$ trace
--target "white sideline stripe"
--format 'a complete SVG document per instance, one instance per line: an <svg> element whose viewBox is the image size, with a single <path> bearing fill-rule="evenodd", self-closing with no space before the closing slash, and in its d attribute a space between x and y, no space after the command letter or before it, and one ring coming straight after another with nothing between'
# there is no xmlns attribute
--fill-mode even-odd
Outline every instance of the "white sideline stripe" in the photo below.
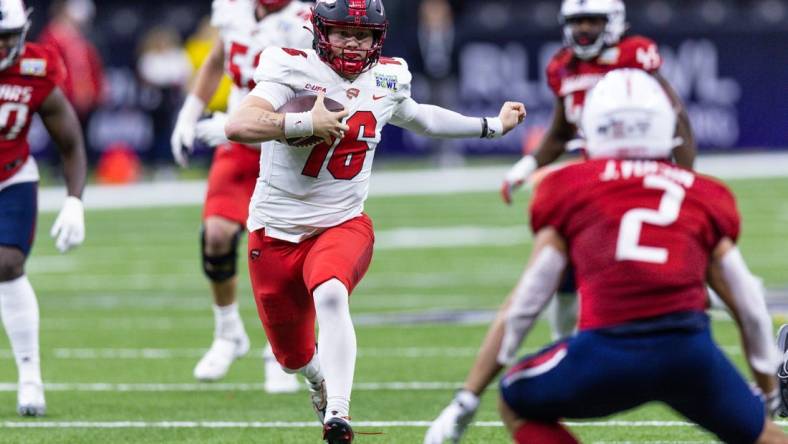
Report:
<svg viewBox="0 0 788 444"><path fill-rule="evenodd" d="M259 383L128 383L54 383L44 382L45 390L49 392L208 392L219 391L262 392L265 384ZM451 383L447 382L371 382L369 383L354 383L353 389L359 391L381 391L442 390L452 390L462 387L462 382ZM9 382L0 383L0 392L16 392L18 384Z"/></svg>
<svg viewBox="0 0 788 444"><path fill-rule="evenodd" d="M300 422L277 421L271 422L256 421L252 422L211 421L65 421L4 421L0 423L0 428L97 428L101 429L120 428L160 428L167 429L190 428L283 428L318 428L316 421ZM563 422L566 426L575 427L653 427L660 428L683 427L697 427L693 423L678 421L629 421L613 420L615 421ZM353 421L354 427L427 427L431 426L431 421ZM473 423L473 427L504 427L501 421L478 421ZM788 425L788 421L777 421L778 425L783 426ZM652 441L656 443L679 442L685 441Z"/></svg>
<svg viewBox="0 0 788 444"><path fill-rule="evenodd" d="M370 196L394 196L493 191L499 190L501 181L509 166L504 165L492 167L476 167L410 171L374 172L371 183ZM171 181L118 186L89 185L85 192L85 205L88 210L118 208L145 208L182 205L197 205L203 202L206 185L204 181ZM725 179L742 178L784 177L788 174L788 152L723 155L700 155L696 162L698 171ZM59 211L65 194L64 187L41 188L39 195L39 209L43 212Z"/></svg>
<svg viewBox="0 0 788 444"><path fill-rule="evenodd" d="M175 348L171 349L159 348L54 348L51 355L56 359L75 360L122 360L126 359L139 360L157 360L186 358L190 359L202 357L207 350L202 348ZM387 349L373 348L360 348L357 355L362 358L411 358L415 359L432 358L467 358L476 356L479 348L471 347L404 347ZM739 346L720 346L728 355L741 355L741 350ZM9 349L0 349L0 358L14 358L13 352ZM535 347L528 347L520 350L518 356L535 352L540 349ZM248 356L262 356L263 348L251 349ZM45 351L41 354L47 356L49 352Z"/></svg>

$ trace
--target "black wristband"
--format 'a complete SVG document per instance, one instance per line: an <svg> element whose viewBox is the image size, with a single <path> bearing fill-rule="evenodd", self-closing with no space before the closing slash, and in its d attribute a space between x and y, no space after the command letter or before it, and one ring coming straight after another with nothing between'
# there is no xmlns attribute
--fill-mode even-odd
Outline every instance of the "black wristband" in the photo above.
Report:
<svg viewBox="0 0 788 444"><path fill-rule="evenodd" d="M483 138L487 138L488 132L489 131L488 122L486 117L482 117L482 132L480 138L485 139Z"/></svg>

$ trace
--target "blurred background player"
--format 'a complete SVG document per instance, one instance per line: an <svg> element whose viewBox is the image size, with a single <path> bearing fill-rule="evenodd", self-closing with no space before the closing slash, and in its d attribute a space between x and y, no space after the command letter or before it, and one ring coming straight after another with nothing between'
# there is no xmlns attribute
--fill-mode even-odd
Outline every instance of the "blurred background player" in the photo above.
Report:
<svg viewBox="0 0 788 444"><path fill-rule="evenodd" d="M511 364L525 335L556 289L568 262L574 265L581 295L579 333L516 363L501 380L500 412L516 443L538 442L579 443L558 420L564 418L593 418L611 415L651 401L660 401L728 443L787 443L788 439L770 417L779 401L775 371L780 361L762 286L748 269L736 245L741 223L732 192L722 183L669 164L675 142L676 114L662 85L637 69L611 71L590 93L581 121L590 160L557 170L540 182L531 207L531 222L536 240L530 263L514 293L506 318L498 363ZM755 393L711 338L705 281L716 290L731 311L740 331L747 361L760 393Z"/></svg>
<svg viewBox="0 0 788 444"><path fill-rule="evenodd" d="M84 214L81 197L85 182L86 160L81 128L74 110L59 87L65 75L63 64L56 52L45 46L24 42L30 25L29 14L21 0L0 0L0 126L0 250L0 314L14 354L18 371L18 414L25 416L42 416L46 410L39 355L39 313L36 295L25 273L25 262L32 246L36 222L38 171L35 161L30 153L27 137L33 115L38 113L60 152L68 195L51 231L59 251L64 252L84 241Z"/></svg>
<svg viewBox="0 0 788 444"><path fill-rule="evenodd" d="M237 249L247 216L249 203L259 171L259 147L228 142L224 134L225 114L217 114L211 119L197 123L225 72L234 81L227 109L232 112L254 84L253 76L261 51L268 46L307 47L311 45L312 33L303 27L308 24L311 4L286 0L214 0L212 7L212 24L221 31L206 61L198 72L196 81L180 111L171 139L173 156L178 164L185 167L194 146L195 137L216 148L210 170L204 208L201 247L203 269L211 284L214 301L215 330L212 346L194 368L195 379L213 382L224 377L235 359L247 353L249 341L238 311L236 288ZM289 392L299 389L296 377L282 373L267 345L265 353L265 389L269 392Z"/></svg>
<svg viewBox="0 0 788 444"><path fill-rule="evenodd" d="M679 116L677 136L683 141L673 152L672 156L678 164L691 169L695 158L696 149L687 114L678 96L658 71L663 61L653 40L637 35L626 35L627 27L624 3L620 0L564 0L561 6L560 21L563 27L564 46L551 60L547 69L547 78L550 89L556 97L552 120L547 132L534 153L526 155L507 172L501 189L502 197L507 204L511 204L513 192L524 183L537 168L552 163L566 151L570 142L578 136L578 125L587 91L608 71L619 68L638 68L652 74L668 92ZM555 339L569 335L575 327L577 316L577 299L575 293L573 273L569 271L547 315Z"/></svg>
<svg viewBox="0 0 788 444"><path fill-rule="evenodd" d="M50 7L50 20L39 36L38 41L43 44L52 46L60 56L65 64L66 72L62 87L63 92L73 106L84 126L90 115L103 101L104 71L101 58L96 48L85 36L85 31L90 25L95 15L95 6L92 0L55 0Z"/></svg>
<svg viewBox="0 0 788 444"><path fill-rule="evenodd" d="M255 77L257 85L231 116L226 126L229 139L244 143L268 142L261 154L261 170L250 208L248 227L250 277L261 320L276 358L288 372L303 374L309 381L313 405L324 428L324 439L333 444L353 441L349 412L357 348L355 332L349 309L349 296L366 272L372 257L374 235L371 219L363 212L375 151L383 128L388 122L423 135L447 138L498 138L523 121L526 111L521 103L505 102L498 117L482 118L467 117L437 106L417 104L410 96L411 74L404 59L380 57L388 23L381 0L336 0L317 3L313 11L314 49L267 48L263 53ZM280 113L274 112L299 95L319 93L312 111ZM315 136L321 141L314 148L289 146L279 140ZM328 111L323 102L327 96L345 107L341 112ZM315 318L320 330L315 350Z"/></svg>
<svg viewBox="0 0 788 444"><path fill-rule="evenodd" d="M676 115L662 86L639 70L626 69L610 72L591 92L582 120L589 160L550 172L537 187L530 214L536 241L529 265L491 327L463 388L430 427L424 444L436 444L448 439L458 443L478 406L478 395L514 357L521 342L554 293L568 264L574 265L582 295L579 333L519 362L502 378L504 420L517 442L575 443L575 439L556 420L604 416L654 400L662 401L727 442L787 442L765 413L774 413L777 397L775 370L779 359L771 334L771 320L767 312L762 287L746 267L736 246L740 223L733 196L722 183L670 165L669 160L675 141ZM710 338L706 309L706 275L711 286L720 293L739 326L751 371L762 395L755 395Z"/></svg>

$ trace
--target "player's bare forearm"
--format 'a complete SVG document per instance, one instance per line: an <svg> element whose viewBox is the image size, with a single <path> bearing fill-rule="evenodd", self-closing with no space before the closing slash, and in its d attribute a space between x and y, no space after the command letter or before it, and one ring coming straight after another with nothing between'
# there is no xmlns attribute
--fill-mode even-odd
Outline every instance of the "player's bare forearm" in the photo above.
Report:
<svg viewBox="0 0 788 444"><path fill-rule="evenodd" d="M40 116L58 150L63 163L65 181L68 195L81 198L85 184L86 176L86 156L83 136L81 126L74 110L59 88L55 88L44 101L39 111Z"/></svg>
<svg viewBox="0 0 788 444"><path fill-rule="evenodd" d="M504 367L497 362L497 355L500 348L504 332L506 314L511 303L511 295L502 305L499 310L494 321L490 326L472 367L464 383L464 388L479 396L483 393L486 388L495 378Z"/></svg>
<svg viewBox="0 0 788 444"><path fill-rule="evenodd" d="M264 99L249 95L244 99L240 105L230 116L225 127L225 131L228 139L235 142L253 144L284 138L284 115L274 112L273 107Z"/></svg>
<svg viewBox="0 0 788 444"><path fill-rule="evenodd" d="M550 164L560 157L566 150L566 145L573 137L576 131L575 127L570 123L566 119L565 111L563 102L559 97L555 103L551 124L546 133L539 146L533 154L539 167Z"/></svg>
<svg viewBox="0 0 788 444"><path fill-rule="evenodd" d="M674 108L677 112L677 121L676 136L682 139L682 143L673 150L674 157L676 164L689 169L693 168L697 152L697 148L686 108L678 94L661 74L655 72L654 76L668 95Z"/></svg>
<svg viewBox="0 0 788 444"><path fill-rule="evenodd" d="M217 37L210 52L201 66L198 71L193 85L190 92L198 98L204 103L208 104L216 91L224 73L224 47L221 38Z"/></svg>

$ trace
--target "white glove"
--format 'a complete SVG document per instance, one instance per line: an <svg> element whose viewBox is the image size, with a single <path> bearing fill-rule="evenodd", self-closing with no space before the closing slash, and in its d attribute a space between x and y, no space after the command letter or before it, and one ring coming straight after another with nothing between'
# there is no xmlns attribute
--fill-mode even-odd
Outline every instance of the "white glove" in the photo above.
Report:
<svg viewBox="0 0 788 444"><path fill-rule="evenodd" d="M201 115L205 105L199 98L190 93L187 97L179 113L171 138L171 147L173 156L176 162L182 167L188 166L188 155L194 150L195 129L197 122Z"/></svg>
<svg viewBox="0 0 788 444"><path fill-rule="evenodd" d="M227 114L221 112L217 112L212 115L212 118L200 120L196 125L196 137L211 147L215 147L224 144L228 142L224 129L228 118Z"/></svg>
<svg viewBox="0 0 788 444"><path fill-rule="evenodd" d="M508 206L512 203L512 195L519 187L523 185L530 175L536 170L537 166L536 159L531 155L526 155L510 168L510 170L506 173L501 189L501 197Z"/></svg>
<svg viewBox="0 0 788 444"><path fill-rule="evenodd" d="M84 208L80 199L73 196L68 196L65 200L63 206L54 223L50 232L51 237L55 239L56 248L63 254L70 249L79 245L83 242L85 237L84 214Z"/></svg>
<svg viewBox="0 0 788 444"><path fill-rule="evenodd" d="M441 444L448 440L454 443L459 443L462 436L468 426L471 422L479 405L479 398L468 390L460 390L451 402L431 424L424 438L424 444Z"/></svg>

